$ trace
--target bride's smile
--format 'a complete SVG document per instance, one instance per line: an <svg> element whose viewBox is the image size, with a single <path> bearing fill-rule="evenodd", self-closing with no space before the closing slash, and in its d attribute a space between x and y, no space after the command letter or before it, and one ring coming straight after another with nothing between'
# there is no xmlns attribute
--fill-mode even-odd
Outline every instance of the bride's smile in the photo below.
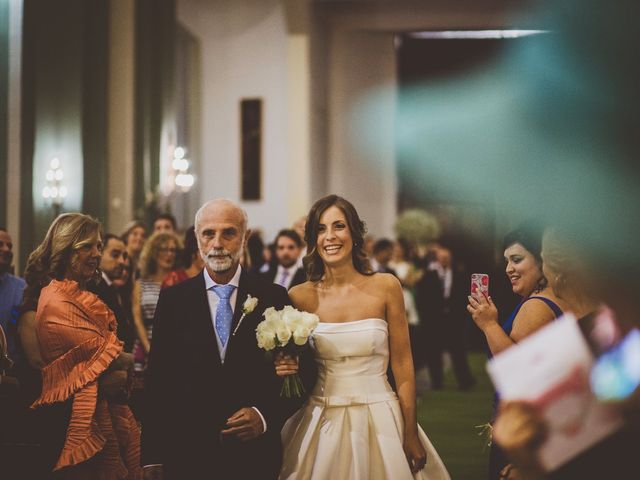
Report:
<svg viewBox="0 0 640 480"><path fill-rule="evenodd" d="M328 264L334 264L352 256L351 255L353 244L352 236L344 213L337 206L331 206L321 215L318 227L318 235L316 247L323 261Z"/></svg>

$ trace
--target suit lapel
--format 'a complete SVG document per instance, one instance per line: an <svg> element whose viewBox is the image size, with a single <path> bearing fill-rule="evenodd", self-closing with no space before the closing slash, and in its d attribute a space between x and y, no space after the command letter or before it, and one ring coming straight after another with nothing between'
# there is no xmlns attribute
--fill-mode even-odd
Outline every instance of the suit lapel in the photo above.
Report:
<svg viewBox="0 0 640 480"><path fill-rule="evenodd" d="M236 300L232 322L231 333L233 333L238 324L239 320L242 315L242 308L248 294L250 294L247 273L242 268L238 288Z"/></svg>
<svg viewBox="0 0 640 480"><path fill-rule="evenodd" d="M240 335L244 328L246 328L247 318L244 318L239 327L239 323L242 316L242 307L249 294L256 296L251 279L251 275L242 269L238 287L238 293L235 305L231 331L225 357L225 364L228 364L232 354L236 349L235 343L236 337ZM237 335L233 335L238 327Z"/></svg>
<svg viewBox="0 0 640 480"><path fill-rule="evenodd" d="M207 350L211 351L218 363L221 363L220 354L213 325L213 320L211 316L204 277L202 274L196 276L197 278L192 293L192 302L190 306L193 310L194 327L196 335L201 336L201 338L206 339Z"/></svg>

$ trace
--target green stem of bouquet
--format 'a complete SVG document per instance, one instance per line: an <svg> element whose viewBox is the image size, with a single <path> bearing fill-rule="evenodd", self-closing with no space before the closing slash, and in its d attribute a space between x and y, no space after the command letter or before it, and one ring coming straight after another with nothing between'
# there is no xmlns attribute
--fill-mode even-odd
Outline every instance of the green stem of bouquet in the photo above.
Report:
<svg viewBox="0 0 640 480"><path fill-rule="evenodd" d="M299 398L303 396L305 392L304 386L298 374L294 374L285 377L283 383L282 390L281 388L280 396L284 398Z"/></svg>

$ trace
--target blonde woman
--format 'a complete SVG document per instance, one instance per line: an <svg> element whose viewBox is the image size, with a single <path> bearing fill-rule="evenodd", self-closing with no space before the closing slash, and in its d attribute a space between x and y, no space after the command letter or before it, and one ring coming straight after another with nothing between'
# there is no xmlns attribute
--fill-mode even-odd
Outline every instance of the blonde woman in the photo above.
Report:
<svg viewBox="0 0 640 480"><path fill-rule="evenodd" d="M51 431L42 448L55 452L52 459L55 478L68 479L90 478L115 479L119 478L142 479L139 455L139 430L128 406L120 400L128 383L128 372L132 364L131 356L123 352L123 344L116 336L117 323L114 314L97 296L86 289L88 282L97 275L102 246L102 240L99 222L85 214L70 213L61 215L53 222L43 241L29 257L25 273L28 285L25 299L38 302L35 320L35 336L42 363L42 391L32 407L42 408L71 403L67 417L56 415L56 424L62 417L65 436L61 443Z"/></svg>
<svg viewBox="0 0 640 480"><path fill-rule="evenodd" d="M143 371L146 365L146 359L150 348L152 333L152 323L162 283L175 266L177 253L180 246L179 238L174 234L167 232L160 232L152 235L145 244L140 256L140 277L134 284L132 303L132 310L137 337L136 345L134 352L137 371Z"/></svg>
<svg viewBox="0 0 640 480"><path fill-rule="evenodd" d="M133 220L127 224L121 236L127 247L127 251L129 258L134 262L134 271L137 271L137 264L139 261L140 256L146 240L146 228L143 222L138 220Z"/></svg>

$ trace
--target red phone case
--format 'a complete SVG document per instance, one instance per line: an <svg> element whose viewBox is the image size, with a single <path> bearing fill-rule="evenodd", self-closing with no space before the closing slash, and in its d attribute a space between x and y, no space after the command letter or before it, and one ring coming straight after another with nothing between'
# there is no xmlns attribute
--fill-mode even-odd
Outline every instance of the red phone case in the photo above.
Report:
<svg viewBox="0 0 640 480"><path fill-rule="evenodd" d="M487 274L479 273L475 273L471 275L471 286L470 291L472 296L480 294L485 294L483 295L488 296L489 292L489 277Z"/></svg>

